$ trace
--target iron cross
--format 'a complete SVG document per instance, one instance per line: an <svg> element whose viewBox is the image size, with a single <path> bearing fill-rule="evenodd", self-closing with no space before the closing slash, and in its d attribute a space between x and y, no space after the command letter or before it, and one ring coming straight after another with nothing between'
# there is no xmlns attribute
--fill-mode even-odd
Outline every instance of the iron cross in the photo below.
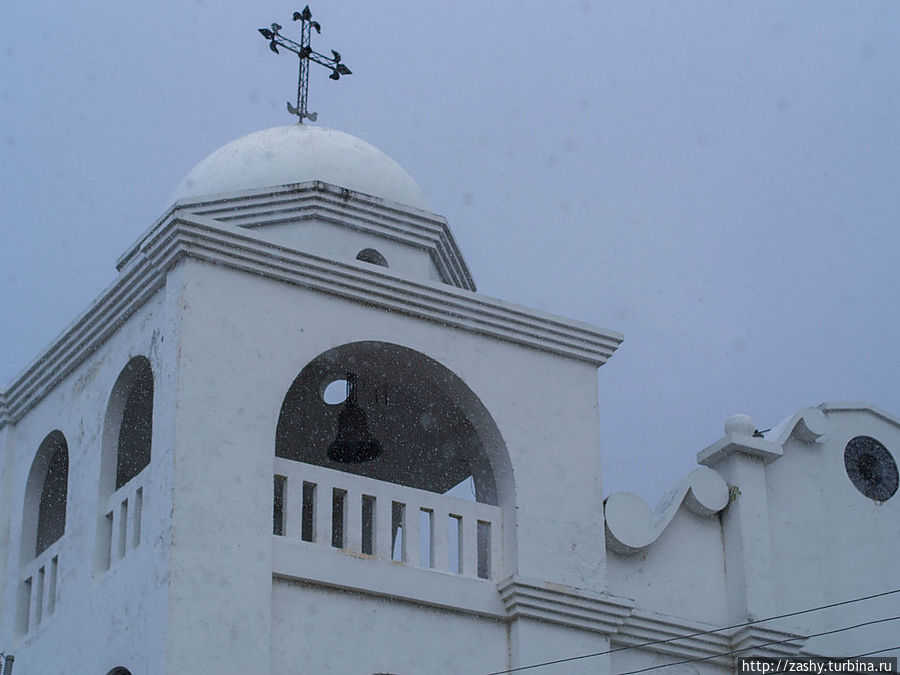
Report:
<svg viewBox="0 0 900 675"><path fill-rule="evenodd" d="M330 58L313 50L310 45L311 41L311 29L315 29L317 33L321 33L320 23L313 21L310 9L307 5L302 12L294 12L292 20L301 22L300 39L299 43L281 35L282 26L276 23L271 24L271 28L260 28L259 31L265 39L269 40L270 49L277 55L279 46L299 55L299 75L297 99L296 105L287 102L287 108L290 113L299 117L299 124L305 119L316 122L317 112L310 113L307 108L309 61L313 61L331 70L330 80L339 80L342 75L348 75L352 73L341 61L341 56L336 50L330 50L333 56Z"/></svg>

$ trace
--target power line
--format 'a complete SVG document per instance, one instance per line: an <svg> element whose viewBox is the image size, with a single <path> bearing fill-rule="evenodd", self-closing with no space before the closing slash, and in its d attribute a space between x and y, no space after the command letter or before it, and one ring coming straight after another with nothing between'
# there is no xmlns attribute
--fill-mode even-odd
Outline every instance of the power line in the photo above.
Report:
<svg viewBox="0 0 900 675"><path fill-rule="evenodd" d="M896 650L900 650L900 646L891 647L868 652L849 657L846 657L851 659L858 658L862 658L874 655Z"/></svg>
<svg viewBox="0 0 900 675"><path fill-rule="evenodd" d="M884 618L860 623L845 627L808 635L772 641L708 656L702 657L698 657L659 665L651 666L641 669L616 674L618 675L633 675L672 666L705 661L723 656L727 656L767 646L800 640L804 640L842 632L861 627L878 624L900 619L900 615L892 617Z"/></svg>
<svg viewBox="0 0 900 675"><path fill-rule="evenodd" d="M553 665L610 654L630 649L637 649L649 646L672 643L677 641L721 632L781 619L788 618L805 614L873 599L890 595L900 593L900 588L893 590L796 611L713 629L660 640L655 640L628 646L619 647L599 652L564 658L489 673L486 675L500 675Z"/></svg>
<svg viewBox="0 0 900 675"><path fill-rule="evenodd" d="M868 657L887 652L898 650L900 650L900 645L896 646L890 647L855 655L847 657L809 657L812 658L823 658L841 661L848 661ZM769 675L777 675L791 671L779 670L770 671ZM891 673L897 673L897 670L887 672L887 675L891 675Z"/></svg>

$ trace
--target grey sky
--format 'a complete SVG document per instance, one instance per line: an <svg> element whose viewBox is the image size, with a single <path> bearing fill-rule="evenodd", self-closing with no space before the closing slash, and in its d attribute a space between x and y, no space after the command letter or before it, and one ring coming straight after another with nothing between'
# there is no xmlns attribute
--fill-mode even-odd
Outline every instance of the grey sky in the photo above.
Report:
<svg viewBox="0 0 900 675"><path fill-rule="evenodd" d="M607 490L630 489L652 500L693 466L695 452L720 436L727 415L746 411L765 429L800 407L828 400L865 400L900 415L897 356L900 153L900 2L432 2L420 1L321 3L310 6L323 31L312 43L319 51L339 50L354 74L334 84L318 67L311 74L310 103L320 123L360 136L392 156L417 179L436 210L448 218L481 292L621 331L627 340L598 375ZM233 2L83 3L11 0L0 8L2 38L0 92L2 237L0 244L0 385L4 388L114 277L114 261L163 211L170 193L189 168L214 149L249 131L292 122L285 110L297 77L294 57L273 55L255 29L276 21L287 27L298 4Z"/></svg>

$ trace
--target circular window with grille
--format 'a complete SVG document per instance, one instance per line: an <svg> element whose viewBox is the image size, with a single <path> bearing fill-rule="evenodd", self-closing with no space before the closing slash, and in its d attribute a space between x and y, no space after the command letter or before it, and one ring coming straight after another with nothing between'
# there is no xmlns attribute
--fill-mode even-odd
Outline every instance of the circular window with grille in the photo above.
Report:
<svg viewBox="0 0 900 675"><path fill-rule="evenodd" d="M876 501L882 502L892 497L898 489L898 469L895 460L882 443L870 436L857 436L847 443L844 453L845 466L848 476L856 488L865 496Z"/></svg>

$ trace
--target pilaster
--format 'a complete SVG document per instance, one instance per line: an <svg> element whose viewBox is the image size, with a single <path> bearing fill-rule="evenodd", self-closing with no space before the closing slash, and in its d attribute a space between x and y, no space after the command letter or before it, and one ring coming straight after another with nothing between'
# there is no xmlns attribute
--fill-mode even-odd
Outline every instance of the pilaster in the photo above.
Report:
<svg viewBox="0 0 900 675"><path fill-rule="evenodd" d="M766 440L755 430L752 420L744 415L736 415L725 423L726 436L698 454L698 462L718 471L728 483L731 503L721 514L725 549L726 582L730 620L735 623L747 620L758 620L775 614L773 567L765 465L782 455L781 446Z"/></svg>

